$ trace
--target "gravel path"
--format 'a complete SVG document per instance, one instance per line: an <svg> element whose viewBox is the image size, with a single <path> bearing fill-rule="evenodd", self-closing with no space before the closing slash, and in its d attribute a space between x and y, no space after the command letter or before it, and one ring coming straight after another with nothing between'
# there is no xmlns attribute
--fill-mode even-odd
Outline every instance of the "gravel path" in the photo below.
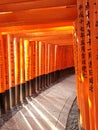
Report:
<svg viewBox="0 0 98 130"><path fill-rule="evenodd" d="M77 100L75 99L72 106L68 116L66 127L66 129L64 130L79 130L78 125L78 121L79 113L77 105Z"/></svg>

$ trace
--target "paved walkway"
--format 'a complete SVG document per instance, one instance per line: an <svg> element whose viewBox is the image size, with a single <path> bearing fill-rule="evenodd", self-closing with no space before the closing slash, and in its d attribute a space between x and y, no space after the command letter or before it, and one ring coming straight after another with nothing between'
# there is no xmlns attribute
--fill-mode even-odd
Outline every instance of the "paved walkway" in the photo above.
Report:
<svg viewBox="0 0 98 130"><path fill-rule="evenodd" d="M45 91L35 98L33 98L30 100L26 99L28 100L28 104L22 106L24 107L19 111L11 118L1 127L1 130L65 130L67 120L70 109L74 100L76 96L75 83L75 77L76 76L72 75L65 78L65 79L58 83L54 85Z"/></svg>

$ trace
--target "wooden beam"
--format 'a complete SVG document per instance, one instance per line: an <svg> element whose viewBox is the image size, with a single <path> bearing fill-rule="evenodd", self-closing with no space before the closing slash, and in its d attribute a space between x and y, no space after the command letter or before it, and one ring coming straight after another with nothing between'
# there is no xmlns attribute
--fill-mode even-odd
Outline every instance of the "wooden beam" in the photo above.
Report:
<svg viewBox="0 0 98 130"><path fill-rule="evenodd" d="M18 33L25 32L23 33L32 32L37 32L47 30L50 28L62 27L69 26L73 26L73 22L61 22L59 23L55 22L57 23L48 24L44 24L30 25L19 26L5 27L0 27L0 32L3 33L1 32L6 33L10 33L15 34L13 33Z"/></svg>
<svg viewBox="0 0 98 130"><path fill-rule="evenodd" d="M30 10L31 9L46 8L55 7L64 6L68 6L69 7L71 5L76 5L76 0L70 0L72 1L64 0L35 0L31 1L33 0L29 0L25 1L27 0L24 1L24 0L19 2L19 0L17 1L8 1L8 4L7 2L3 3L5 1L0 1L0 12L4 12L15 11Z"/></svg>
<svg viewBox="0 0 98 130"><path fill-rule="evenodd" d="M47 43L55 44L59 44L60 46L60 44L67 45L73 45L73 36L71 35L59 35L55 36L57 35L53 36L52 35L50 36L43 36L45 35L41 36L38 36L34 37L27 34L20 34L22 35L18 34L20 35L16 35L16 38L18 36L22 38L31 40L32 41L43 41Z"/></svg>
<svg viewBox="0 0 98 130"><path fill-rule="evenodd" d="M21 3L26 2L26 3L34 1L32 2L42 2L44 4L43 2L48 1L50 3L51 3L55 0L4 0L0 1L0 4L6 4L17 3ZM66 4L64 5L67 5L76 4L76 0L56 0L55 1L55 3L58 1L62 3L62 1Z"/></svg>
<svg viewBox="0 0 98 130"><path fill-rule="evenodd" d="M17 3L26 2L33 1L31 0L2 0L4 1L0 1L0 4L6 4ZM32 0L34 1L39 1L41 0Z"/></svg>
<svg viewBox="0 0 98 130"><path fill-rule="evenodd" d="M35 41L43 41L47 43L55 44L59 44L60 46L60 44L67 45L73 45L73 39L71 37L70 39L68 38L69 39L62 37L64 38L58 37L36 37L38 38L33 38L30 40Z"/></svg>
<svg viewBox="0 0 98 130"><path fill-rule="evenodd" d="M42 36L40 35L35 36L35 35L32 34L32 35L24 33L20 34L15 35L17 34L14 35L20 37L27 39L39 39L43 38L41 39L47 38L48 40L53 39L66 39L70 41L72 41L73 37L73 35L71 34L66 34L52 35L47 35L43 34Z"/></svg>
<svg viewBox="0 0 98 130"><path fill-rule="evenodd" d="M30 24L28 25L41 24L46 24L58 22L62 22L66 21L66 22L70 21L74 21L75 20L77 15L77 11L75 7L69 8L67 8L63 6L63 7L56 8L44 9L31 10L25 11L16 12L8 14L4 14L0 15L0 27L3 26L13 26L22 25L26 25Z"/></svg>

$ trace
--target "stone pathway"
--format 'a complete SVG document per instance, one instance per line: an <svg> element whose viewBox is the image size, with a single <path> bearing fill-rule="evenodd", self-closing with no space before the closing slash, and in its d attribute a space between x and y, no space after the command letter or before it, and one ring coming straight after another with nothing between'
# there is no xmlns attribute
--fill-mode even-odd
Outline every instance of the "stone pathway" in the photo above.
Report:
<svg viewBox="0 0 98 130"><path fill-rule="evenodd" d="M74 100L75 100L76 96L75 80L75 76L73 75L71 75L62 80L58 83L54 85L40 94L35 98L31 97L31 99L28 99L27 97L28 104L23 104L21 109L17 111L13 111L11 114L12 116L7 122L7 116L4 117L6 118L1 119L1 123L5 123L1 126L0 130L65 130L65 128L69 112Z"/></svg>

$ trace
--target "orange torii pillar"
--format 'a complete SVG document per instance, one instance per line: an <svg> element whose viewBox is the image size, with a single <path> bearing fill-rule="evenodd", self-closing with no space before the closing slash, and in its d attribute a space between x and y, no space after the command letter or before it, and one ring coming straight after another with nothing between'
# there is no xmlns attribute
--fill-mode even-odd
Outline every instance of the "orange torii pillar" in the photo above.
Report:
<svg viewBox="0 0 98 130"><path fill-rule="evenodd" d="M48 55L47 60L48 58L47 64L48 62L47 68L48 66L47 71L47 78L46 76L47 81L47 85L49 88L50 84L50 44L48 42L48 49L47 47Z"/></svg>
<svg viewBox="0 0 98 130"><path fill-rule="evenodd" d="M1 36L1 42L2 42L3 48L2 51L4 51L4 75L5 75L5 104L7 104L5 105L6 106L5 109L6 109L6 112L9 110L10 110L10 92L9 92L9 63L8 63L8 42L7 41L9 41L7 40L7 35L3 35ZM3 50L4 49L4 50ZM0 61L1 61L1 60Z"/></svg>
<svg viewBox="0 0 98 130"><path fill-rule="evenodd" d="M29 58L29 42L26 38L26 41L24 38L24 54L25 68L25 82L26 80L25 87L26 97L30 96L29 95L29 63L30 65Z"/></svg>
<svg viewBox="0 0 98 130"><path fill-rule="evenodd" d="M86 57L86 68L87 78L84 77L82 78L80 74L79 78L84 80L83 81L82 85L81 83L77 83L80 87L81 85L85 88L83 89L84 90L80 89L79 93L81 92L82 95L78 97L78 98L80 97L80 101L78 101L79 106L81 114L83 120L83 124L82 124L85 129L86 130L97 130L98 127L97 126L96 109L98 105L97 104L97 100L96 102L97 96L97 80L98 74L96 73L97 71L97 56L98 52L97 45L97 37L96 33L97 31L96 26L97 28L96 24L97 12L96 14L97 8L97 2L96 0L92 1L93 0L89 0L81 1L83 0L79 0L77 1L78 7L78 23L77 21L79 28L80 26L80 31L79 36L77 36L79 42L82 41L81 45L81 53L83 49L84 53L85 52L84 56ZM86 46L82 47L83 43ZM81 105L81 101L83 104L84 105ZM81 61L82 61L82 59L78 60ZM87 122L88 120L89 118L89 122ZM95 21L91 20L94 19ZM79 69L81 67L80 65ZM82 69L78 70L81 71L81 70ZM81 99L82 99L83 99L82 102ZM82 36L82 40L81 38ZM84 63L83 61L82 63ZM83 68L82 70L84 70ZM87 110L88 108L88 112ZM77 39L76 40L77 42Z"/></svg>
<svg viewBox="0 0 98 130"><path fill-rule="evenodd" d="M20 41L18 37L14 37L13 41L14 47L14 62L15 76L15 103L16 105L21 104L20 101L21 103L20 98Z"/></svg>
<svg viewBox="0 0 98 130"><path fill-rule="evenodd" d="M79 110L80 108L80 87L79 74L79 57L78 59L79 55L79 51L78 53L79 49L78 44L78 33L77 22L78 22L76 19L74 26L75 26L74 35L74 45L73 43L74 47L74 60L75 68L76 82L77 98L78 106Z"/></svg>
<svg viewBox="0 0 98 130"><path fill-rule="evenodd" d="M57 81L57 63L56 65L57 61L57 45L55 45L54 54L54 69L55 73L54 74L54 81Z"/></svg>
<svg viewBox="0 0 98 130"><path fill-rule="evenodd" d="M39 76L40 67L39 64L39 41L35 41L35 66L36 76L35 74L36 80L35 81L36 83L37 93L40 93L41 91L41 78Z"/></svg>
<svg viewBox="0 0 98 130"><path fill-rule="evenodd" d="M50 44L50 83L52 84L54 81L54 44Z"/></svg>
<svg viewBox="0 0 98 130"><path fill-rule="evenodd" d="M31 89L30 92L31 90L30 95L34 96L33 97L37 96L37 92L35 91L37 91L35 83L35 72L36 74L35 69L35 41L29 41L29 43L30 49L29 47L30 51L29 49L30 57L30 69L29 73L31 81L30 79L31 83L30 84L31 87L29 88Z"/></svg>
<svg viewBox="0 0 98 130"><path fill-rule="evenodd" d="M41 42L41 84L42 90L44 90L46 86L45 77L45 43L43 42Z"/></svg>
<svg viewBox="0 0 98 130"><path fill-rule="evenodd" d="M10 96L10 106L12 110L13 106L14 108L16 104L15 103L15 95L16 97L15 92L15 69L14 64L15 66L14 61L14 35L12 34L8 34L7 37L8 42L7 40L8 44L8 56L9 70L9 84L10 90L9 88Z"/></svg>
<svg viewBox="0 0 98 130"><path fill-rule="evenodd" d="M83 9L84 11L83 2L84 1L81 0L77 1L78 14L77 25L78 23L77 28L77 30L76 35L77 33L76 40L76 45L78 48L77 47L78 51L78 61L75 62L80 62L76 65L78 65L77 68L77 80L78 84L77 82L78 88L77 86L78 91L77 89L78 95L77 93L78 97L78 103L80 111L80 122L83 128L85 128L87 130L89 129L89 113L88 98L88 93L89 89L88 82L88 75L87 71L88 73L86 54L87 56L86 51L86 46L85 37L84 24L85 20L84 22L84 16Z"/></svg>
<svg viewBox="0 0 98 130"><path fill-rule="evenodd" d="M20 51L20 98L21 102L25 102L26 100L26 95L25 82L26 82L25 79L25 62L24 55L25 57L24 50L24 39L22 38L19 39Z"/></svg>
<svg viewBox="0 0 98 130"><path fill-rule="evenodd" d="M91 41L92 57L92 63L93 69L92 67L93 73L93 78L94 76L93 80L94 78L93 82L94 86L93 91L93 100L94 98L93 104L91 104L94 110L94 121L91 123L94 123L94 129L97 130L98 128L98 117L97 113L98 109L98 43L97 45L98 41L98 11L97 13L98 9L98 1L96 0L89 0L89 5L90 19L91 35Z"/></svg>
<svg viewBox="0 0 98 130"><path fill-rule="evenodd" d="M59 45L57 45L56 48L56 73L57 81L60 77L60 72L59 68L60 60L59 47Z"/></svg>
<svg viewBox="0 0 98 130"><path fill-rule="evenodd" d="M84 12L84 21L85 25L84 23L85 35L86 50L86 54L87 68L88 84L88 98L89 112L90 126L90 130L94 130L95 129L95 125L93 124L95 124L94 109L94 79L93 66L94 68L92 60L93 58L92 52L93 50L92 51L93 36L93 26L92 28L93 24L92 22L93 14L93 6L91 2L89 1L91 0L85 0L84 2L83 0Z"/></svg>
<svg viewBox="0 0 98 130"><path fill-rule="evenodd" d="M5 72L4 63L5 65L4 60L4 48L3 43L1 39L1 35L0 37L0 116L5 113L6 109L5 108L5 94L6 88L5 84L6 86L5 81ZM8 87L8 86L7 85L7 87Z"/></svg>
<svg viewBox="0 0 98 130"><path fill-rule="evenodd" d="M45 87L48 88L47 82L48 76L48 45L45 41Z"/></svg>

